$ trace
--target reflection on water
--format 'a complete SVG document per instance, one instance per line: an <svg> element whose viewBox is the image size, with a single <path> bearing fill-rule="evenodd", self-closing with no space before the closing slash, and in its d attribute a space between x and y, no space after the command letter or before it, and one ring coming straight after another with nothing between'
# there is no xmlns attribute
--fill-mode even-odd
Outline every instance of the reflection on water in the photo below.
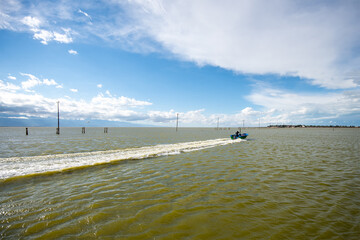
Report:
<svg viewBox="0 0 360 240"><path fill-rule="evenodd" d="M241 142L173 155L137 160L128 160L112 164L102 165L60 173L21 178L0 183L0 238L34 238L133 239L265 239L357 239L360 234L360 150L360 129L254 129L247 129L249 140ZM171 129L126 129L126 135L116 128L118 134L110 135L111 128L108 135L93 133L95 141L87 131L87 136L75 135L69 141L77 150L70 149L65 140L58 142L64 144L56 150L61 153L116 149L116 145L121 143L133 147L211 139L228 136L231 132L208 129L187 129L177 135ZM43 145L28 155L45 155ZM52 143L46 137L37 139L49 147ZM18 147L30 144L19 141ZM105 144L113 141L118 143L112 146ZM49 139L55 138L51 132Z"/></svg>

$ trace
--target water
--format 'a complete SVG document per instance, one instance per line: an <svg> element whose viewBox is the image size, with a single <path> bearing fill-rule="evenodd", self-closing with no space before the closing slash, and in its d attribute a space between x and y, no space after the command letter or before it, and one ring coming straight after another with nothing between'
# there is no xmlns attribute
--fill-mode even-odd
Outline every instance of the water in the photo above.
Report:
<svg viewBox="0 0 360 240"><path fill-rule="evenodd" d="M86 134L81 134L81 128L62 128L60 136L55 135L55 128L30 128L26 137L24 128L0 128L0 238L9 239L182 239L358 239L360 235L360 129L245 129L250 134L247 140L229 140L229 136L235 129L229 131L200 128L179 129L177 133L171 128L109 128L109 134L104 134L102 128L86 128Z"/></svg>

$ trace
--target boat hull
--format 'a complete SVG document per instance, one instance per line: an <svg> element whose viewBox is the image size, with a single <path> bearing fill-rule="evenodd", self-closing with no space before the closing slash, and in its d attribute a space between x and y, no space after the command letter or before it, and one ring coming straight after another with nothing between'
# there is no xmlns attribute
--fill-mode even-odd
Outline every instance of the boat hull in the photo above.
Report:
<svg viewBox="0 0 360 240"><path fill-rule="evenodd" d="M235 139L240 138L240 139L244 139L249 135L246 133L242 133L244 134L239 134L238 136L234 135L236 134L230 135L231 139Z"/></svg>

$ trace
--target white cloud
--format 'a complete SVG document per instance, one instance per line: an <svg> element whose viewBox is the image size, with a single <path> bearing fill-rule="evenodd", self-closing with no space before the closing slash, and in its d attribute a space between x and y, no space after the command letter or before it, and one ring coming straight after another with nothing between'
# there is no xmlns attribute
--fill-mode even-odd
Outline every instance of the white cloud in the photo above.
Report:
<svg viewBox="0 0 360 240"><path fill-rule="evenodd" d="M55 111L55 108L53 111L55 101L51 99L46 98L40 95L35 93L31 94L17 93L6 91L0 91L0 105L3 110L3 113L12 115L15 114L29 117L33 116L42 117L47 117L51 116L51 112Z"/></svg>
<svg viewBox="0 0 360 240"><path fill-rule="evenodd" d="M89 101L72 99L68 96L64 95L65 97L60 99L48 98L36 92L32 88L43 85L60 87L60 85L53 79L41 79L29 73L19 73L28 79L21 82L20 86L0 80L0 106L2 113L12 115L19 115L29 117L38 117L42 118L53 117L56 110L56 102L61 101L61 107L62 117L66 119L95 119L115 121L134 121L149 120L150 118L148 114L141 109L153 104L147 101L141 101L123 96L119 97L112 96L108 90L107 95L99 94L91 98ZM78 89L69 89L73 92L78 92Z"/></svg>
<svg viewBox="0 0 360 240"><path fill-rule="evenodd" d="M91 16L87 13L83 11L80 9L79 8L78 13L84 14L82 15L86 16L88 19L92 20Z"/></svg>
<svg viewBox="0 0 360 240"><path fill-rule="evenodd" d="M200 110L187 111L189 112L179 114L179 121L182 123L188 124L193 123L201 125L209 125L213 120L213 116L207 117L203 114L205 110L206 109L198 109Z"/></svg>
<svg viewBox="0 0 360 240"><path fill-rule="evenodd" d="M46 45L51 41L56 41L62 43L70 43L73 41L70 34L70 29L64 29L63 28L64 32L63 34L56 32L44 30L35 29L33 30L34 34L34 39L41 40L41 44L42 42L45 46Z"/></svg>
<svg viewBox="0 0 360 240"><path fill-rule="evenodd" d="M244 119L248 125L248 127L251 122L252 127L262 113L249 107L248 107L236 114L212 114L210 115L206 114L206 110L204 109L193 110L185 112L176 112L173 110L167 111L150 111L148 114L151 120L156 123L171 124L175 124L177 118L177 114L179 114L179 125L184 126L205 126L216 127L219 119L220 126L242 126Z"/></svg>
<svg viewBox="0 0 360 240"><path fill-rule="evenodd" d="M328 125L330 120L345 118L348 116L360 116L360 90L345 91L336 93L321 94L317 93L301 93L289 92L282 90L270 88L261 88L259 87L247 97L249 101L262 107L261 111L253 109L252 107L246 107L234 114L206 114L206 109L201 109L184 112L179 112L179 121L181 126L211 126L216 127L219 118L220 127L236 126L239 127L244 126L259 126L267 126L271 124L319 124L325 120ZM174 124L176 120L176 112L172 110L168 112L160 111L151 111L148 113L152 122L166 123L170 123Z"/></svg>
<svg viewBox="0 0 360 240"><path fill-rule="evenodd" d="M106 97L101 94L94 97L89 101L81 100L74 100L68 97L57 99L53 99L45 97L37 93L17 93L8 90L9 86L0 81L0 105L2 112L6 114L27 116L28 117L54 117L57 111L56 102L60 101L62 117L66 119L94 119L120 121L133 121L149 119L149 116L145 113L135 109L141 109L143 107L152 105L152 103L144 101L140 101L132 98L123 97Z"/></svg>
<svg viewBox="0 0 360 240"><path fill-rule="evenodd" d="M29 78L25 81L21 82L22 89L27 90L28 90L36 86L43 85L50 86L54 86L57 88L62 88L62 86L57 83L54 79L44 79L42 80L35 76L31 74L23 73L19 73L23 76L27 77Z"/></svg>
<svg viewBox="0 0 360 240"><path fill-rule="evenodd" d="M50 41L54 38L54 34L52 32L45 30L36 30L33 37L35 38L33 39L41 40L41 43L45 45L47 45L49 41Z"/></svg>
<svg viewBox="0 0 360 240"><path fill-rule="evenodd" d="M71 43L73 41L70 33L71 31L71 29L67 28L68 29L63 28L64 33L62 34L57 32L53 32L54 36L53 40L61 43Z"/></svg>
<svg viewBox="0 0 360 240"><path fill-rule="evenodd" d="M356 90L333 93L328 93L324 94L318 93L306 93L292 92L270 88L261 88L259 87L247 97L248 99L255 104L263 107L264 109L259 115L265 123L271 123L279 122L286 123L297 123L316 122L322 119L334 119L350 115L360 115L360 90Z"/></svg>
<svg viewBox="0 0 360 240"><path fill-rule="evenodd" d="M14 119L30 119L27 117L22 116L18 117L9 117L7 118Z"/></svg>
<svg viewBox="0 0 360 240"><path fill-rule="evenodd" d="M43 82L42 82L44 85L51 86L51 85L58 86L58 85L55 81L54 79L49 79L51 80L47 79L43 79Z"/></svg>
<svg viewBox="0 0 360 240"><path fill-rule="evenodd" d="M78 53L78 52L72 49L68 50L68 53L73 55L77 55Z"/></svg>
<svg viewBox="0 0 360 240"><path fill-rule="evenodd" d="M359 69L359 52L353 52L351 48L356 48L360 39L360 16L360 9L357 2L343 1L328 3L317 3L298 1L220 1L186 1L136 1L132 2L134 6L130 12L133 18L137 20L137 30L148 35L164 46L168 50L184 59L196 62L200 65L209 64L238 72L258 74L264 74L273 73L283 75L292 75L311 79L311 83L328 88L349 88L357 86L353 80L346 77L346 73L352 69Z"/></svg>
<svg viewBox="0 0 360 240"><path fill-rule="evenodd" d="M28 78L28 80L21 82L21 85L23 89L27 90L36 86L42 84L42 81L33 75L32 74L20 73L23 76L27 76Z"/></svg>
<svg viewBox="0 0 360 240"><path fill-rule="evenodd" d="M98 88L102 88L102 84L98 84L97 86Z"/></svg>
<svg viewBox="0 0 360 240"><path fill-rule="evenodd" d="M20 21L23 25L27 26L32 33L33 31L33 38L37 40L40 40L42 44L47 45L49 42L54 41L61 43L71 43L73 40L71 36L71 32L72 32L70 28L65 28L61 27L56 30L52 30L53 26L46 26L42 22L38 17L30 16L24 16ZM17 28L21 29L21 26ZM13 25L16 25L16 21L15 24Z"/></svg>
<svg viewBox="0 0 360 240"><path fill-rule="evenodd" d="M149 111L148 116L149 114L150 119L154 122L159 123L166 123L176 119L177 117L177 116L174 110L171 110L167 112L165 111Z"/></svg>
<svg viewBox="0 0 360 240"><path fill-rule="evenodd" d="M27 16L23 18L21 22L26 25L32 28L33 29L38 29L40 26L41 22L38 18L30 16Z"/></svg>
<svg viewBox="0 0 360 240"><path fill-rule="evenodd" d="M8 79L15 80L16 80L16 77L13 76L9 74L8 77Z"/></svg>
<svg viewBox="0 0 360 240"><path fill-rule="evenodd" d="M0 80L0 90L8 91L13 92L20 89L20 87L11 83L5 82L4 81Z"/></svg>
<svg viewBox="0 0 360 240"><path fill-rule="evenodd" d="M70 91L75 93L78 92L78 89L70 89Z"/></svg>
<svg viewBox="0 0 360 240"><path fill-rule="evenodd" d="M92 98L91 103L95 105L111 106L113 107L117 106L122 107L122 106L133 107L139 107L153 105L149 102L143 101L139 101L135 99L131 98L123 97L125 96L117 97L110 97L112 96L106 97L101 93L96 96L97 97Z"/></svg>

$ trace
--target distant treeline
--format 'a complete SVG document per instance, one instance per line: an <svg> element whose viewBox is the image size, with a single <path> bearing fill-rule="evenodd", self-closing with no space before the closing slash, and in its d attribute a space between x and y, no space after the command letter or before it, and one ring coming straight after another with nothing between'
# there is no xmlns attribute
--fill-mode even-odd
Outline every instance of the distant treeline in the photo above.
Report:
<svg viewBox="0 0 360 240"><path fill-rule="evenodd" d="M360 126L350 126L332 125L270 125L267 127L272 128L360 128Z"/></svg>

